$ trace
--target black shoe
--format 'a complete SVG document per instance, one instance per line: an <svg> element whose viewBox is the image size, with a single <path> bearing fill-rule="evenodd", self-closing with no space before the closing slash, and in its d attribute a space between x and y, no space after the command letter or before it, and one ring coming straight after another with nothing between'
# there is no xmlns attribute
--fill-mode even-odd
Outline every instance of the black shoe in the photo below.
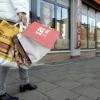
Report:
<svg viewBox="0 0 100 100"><path fill-rule="evenodd" d="M20 85L19 89L20 87L20 92L23 92L32 90L36 90L37 89L37 85L33 85L32 87L29 83L25 85Z"/></svg>
<svg viewBox="0 0 100 100"><path fill-rule="evenodd" d="M0 95L0 100L19 100L19 98L17 97L10 96L10 95L6 93L2 95Z"/></svg>

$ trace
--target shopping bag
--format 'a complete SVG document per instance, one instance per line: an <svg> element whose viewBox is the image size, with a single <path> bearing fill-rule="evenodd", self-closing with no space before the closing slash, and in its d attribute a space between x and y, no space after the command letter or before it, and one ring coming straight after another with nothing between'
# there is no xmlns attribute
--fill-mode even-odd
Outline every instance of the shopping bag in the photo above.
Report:
<svg viewBox="0 0 100 100"><path fill-rule="evenodd" d="M52 48L60 33L61 32L59 32L52 28L47 27L39 23L35 22L34 22L30 25L22 32L23 34L24 35L37 42L41 45L47 48L51 49Z"/></svg>
<svg viewBox="0 0 100 100"><path fill-rule="evenodd" d="M25 65L29 65L33 63L31 61L24 49L19 40L17 36L15 36L13 37L13 41L15 44L15 53L16 61L18 65L23 65L21 64Z"/></svg>
<svg viewBox="0 0 100 100"><path fill-rule="evenodd" d="M0 24L0 66L4 66L8 67L17 68L17 64L15 60L14 51L14 43L12 41L13 36L15 36L18 32L18 28L16 26L12 25L6 21L4 19Z"/></svg>
<svg viewBox="0 0 100 100"><path fill-rule="evenodd" d="M31 62L31 66L32 66L45 56L50 50L53 46L58 37L60 33L57 31L53 29L47 27L39 23L35 22L32 23L32 24L28 26L25 30L22 31L22 33L17 35L18 38L25 51L29 57L32 63Z"/></svg>

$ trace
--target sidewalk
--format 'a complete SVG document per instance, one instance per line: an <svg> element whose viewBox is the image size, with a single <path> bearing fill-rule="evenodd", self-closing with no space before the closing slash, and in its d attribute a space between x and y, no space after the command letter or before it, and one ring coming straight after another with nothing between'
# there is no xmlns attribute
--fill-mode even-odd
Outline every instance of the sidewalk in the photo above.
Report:
<svg viewBox="0 0 100 100"><path fill-rule="evenodd" d="M19 97L20 99L21 100L94 100L98 97L100 96L100 57L95 57L95 58L76 60L72 60L53 63L52 63L45 65L34 67L30 70L29 69L30 79L31 83L37 84L38 85L38 89L34 91L31 91L23 93L19 93L18 90L19 82L19 78L17 70L11 70L9 73L9 77L7 83L8 85L7 89L9 92L9 93Z"/></svg>

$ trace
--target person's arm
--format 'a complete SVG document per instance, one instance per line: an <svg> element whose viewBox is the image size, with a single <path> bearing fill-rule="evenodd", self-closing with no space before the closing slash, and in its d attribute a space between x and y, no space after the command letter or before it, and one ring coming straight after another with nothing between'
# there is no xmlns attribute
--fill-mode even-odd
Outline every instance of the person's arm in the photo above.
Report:
<svg viewBox="0 0 100 100"><path fill-rule="evenodd" d="M21 21L25 23L27 22L27 17L25 16L29 16L26 14L29 14L29 0L11 0L11 2L16 12L19 17L19 21Z"/></svg>

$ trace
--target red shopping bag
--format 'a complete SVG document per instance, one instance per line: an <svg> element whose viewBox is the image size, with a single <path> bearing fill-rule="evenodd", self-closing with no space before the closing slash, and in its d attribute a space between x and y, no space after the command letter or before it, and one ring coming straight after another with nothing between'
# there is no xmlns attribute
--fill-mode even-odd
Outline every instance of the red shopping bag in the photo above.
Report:
<svg viewBox="0 0 100 100"><path fill-rule="evenodd" d="M28 64L30 65L25 67L29 68L34 66L34 64L35 64L47 54L53 46L58 37L60 33L57 31L53 29L47 27L43 25L36 22L33 22L32 24L27 27L23 30L23 28L22 30L23 26L24 25L20 24L20 29L22 34L19 33L17 36L18 39L24 50L29 58L31 62L31 64ZM22 57L25 57L23 53L20 53L24 56Z"/></svg>
<svg viewBox="0 0 100 100"><path fill-rule="evenodd" d="M39 23L35 22L34 22L30 25L22 32L23 34L24 35L32 39L33 40L34 40L47 48L51 49L52 48L60 33L54 29L50 28L47 27Z"/></svg>

